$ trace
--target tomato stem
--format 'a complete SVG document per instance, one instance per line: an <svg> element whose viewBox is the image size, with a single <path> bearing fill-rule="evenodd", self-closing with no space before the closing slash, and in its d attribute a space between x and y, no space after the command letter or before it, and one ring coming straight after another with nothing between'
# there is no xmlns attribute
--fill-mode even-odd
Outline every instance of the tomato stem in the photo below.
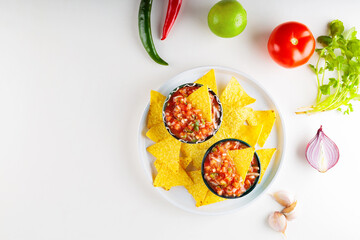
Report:
<svg viewBox="0 0 360 240"><path fill-rule="evenodd" d="M297 45L298 43L298 39L294 38L290 38L292 39L290 40L293 45Z"/></svg>

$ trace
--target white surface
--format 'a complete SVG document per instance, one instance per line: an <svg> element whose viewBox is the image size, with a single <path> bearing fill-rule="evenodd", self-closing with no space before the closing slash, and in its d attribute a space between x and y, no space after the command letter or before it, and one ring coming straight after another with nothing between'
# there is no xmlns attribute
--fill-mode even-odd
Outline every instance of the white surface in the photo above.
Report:
<svg viewBox="0 0 360 240"><path fill-rule="evenodd" d="M201 216L188 213L171 205L156 192L148 181L137 155L137 133L139 121L149 98L149 89L158 89L166 80L187 69L205 65L221 65L244 71L260 82L274 97L283 115L287 131L287 145L283 167L268 193L283 189L298 194L300 217L287 225L287 239L360 239L360 233L358 229L360 216L358 170L360 166L358 150L360 107L350 116L344 116L335 112L310 116L298 116L294 114L295 108L311 104L316 94L314 75L305 66L290 70L279 67L271 60L266 51L267 37L273 28L284 21L297 20L309 26L316 37L325 33L327 22L335 18L342 19L347 27L355 26L360 30L359 1L311 0L241 1L248 13L248 26L241 35L232 39L221 39L212 34L207 27L206 18L208 11L217 0L185 1L172 31L166 41L160 42L159 38L167 1L154 1L152 19L155 42L159 53L171 66L165 67L153 63L144 50L138 37L137 22L138 1L122 0L23 1L3 0L0 4L0 211L0 238L6 240L93 239L218 239L223 236L246 239L282 239L281 235L272 231L266 224L268 213L281 208L265 193L257 201L235 214L215 217ZM305 161L304 151L306 144L314 135L322 123L325 133L337 143L341 156L338 164L326 174L318 173ZM232 227L234 231L220 231Z"/></svg>
<svg viewBox="0 0 360 240"><path fill-rule="evenodd" d="M154 188L154 191L158 191L162 196L174 205L186 211L197 214L206 215L218 215L234 213L240 210L245 206L259 198L274 181L283 162L283 153L285 149L285 138L283 126L282 117L275 104L266 90L261 87L257 81L246 74L233 69L217 66L205 66L188 70L177 75L164 83L158 91L167 96L176 88L183 84L194 82L213 68L215 71L215 75L219 91L219 96L232 77L236 78L247 93L252 97L256 99L256 102L250 105L254 110L274 110L277 117L272 131L268 138L264 148L277 148L277 151L267 169L261 183L257 185L253 191L242 198L225 201L215 204L199 207L195 207L195 201L185 188L181 186L172 188L170 192L160 188ZM142 116L138 133L139 145L138 152L151 185L156 171L153 164L155 159L151 154L146 151L146 148L155 143L145 136L147 129L146 121L148 113L149 103Z"/></svg>

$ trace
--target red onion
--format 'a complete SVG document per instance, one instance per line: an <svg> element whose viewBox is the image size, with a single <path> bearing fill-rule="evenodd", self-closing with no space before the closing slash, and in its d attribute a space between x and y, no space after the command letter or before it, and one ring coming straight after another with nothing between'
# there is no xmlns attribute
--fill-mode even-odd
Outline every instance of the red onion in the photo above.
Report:
<svg viewBox="0 0 360 240"><path fill-rule="evenodd" d="M322 129L321 125L317 132L316 136L311 140L307 146L305 154L307 160L312 167L323 173L335 166L339 159L339 150L337 146L330 138L326 136Z"/></svg>

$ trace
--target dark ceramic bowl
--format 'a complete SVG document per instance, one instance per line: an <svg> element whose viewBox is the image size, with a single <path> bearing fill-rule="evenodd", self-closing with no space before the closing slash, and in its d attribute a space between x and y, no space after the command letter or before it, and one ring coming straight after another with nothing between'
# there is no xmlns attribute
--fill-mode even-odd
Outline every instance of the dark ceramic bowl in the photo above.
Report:
<svg viewBox="0 0 360 240"><path fill-rule="evenodd" d="M254 184L247 190L242 195L235 197L222 196L217 194L208 183L206 179L204 177L204 164L207 156L212 150L216 145L222 142L229 141L236 141L241 143L249 147L251 147L249 144L243 141L242 140L229 138L230 139L224 139L217 142L212 145L206 152L203 159L201 169L202 177L205 184L210 191L216 195L222 198L231 199L235 199L243 197L250 193L256 186L259 180L260 175L256 178ZM254 154L259 167L259 175L261 172L261 166L259 158L256 152Z"/></svg>
<svg viewBox="0 0 360 240"><path fill-rule="evenodd" d="M180 89L184 87L193 86L199 86L199 87L203 86L203 85L195 83L187 83L179 86L170 92L170 93L167 97L164 103L162 113L163 121L168 132L175 138L180 141L184 143L192 144L196 144L204 142L208 140L214 136L219 129L221 125L222 121L223 111L222 106L220 102L219 97L210 89L208 89L209 91L214 97L216 101L219 105L219 111L220 115L219 119L219 123L216 129L208 136L203 140L194 142L187 141L180 138L174 134L172 132L167 123L165 119L165 111L167 104L170 99L172 95Z"/></svg>

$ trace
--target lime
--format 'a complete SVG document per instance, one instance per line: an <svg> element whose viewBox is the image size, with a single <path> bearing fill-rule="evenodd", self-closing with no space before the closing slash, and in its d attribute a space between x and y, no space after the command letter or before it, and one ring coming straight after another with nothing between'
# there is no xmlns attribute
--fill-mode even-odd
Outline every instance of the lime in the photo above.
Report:
<svg viewBox="0 0 360 240"><path fill-rule="evenodd" d="M239 2L235 0L222 0L215 4L211 9L208 15L208 25L211 31L219 37L228 38L234 37L240 34L245 28L247 24L247 14L245 10Z"/></svg>

